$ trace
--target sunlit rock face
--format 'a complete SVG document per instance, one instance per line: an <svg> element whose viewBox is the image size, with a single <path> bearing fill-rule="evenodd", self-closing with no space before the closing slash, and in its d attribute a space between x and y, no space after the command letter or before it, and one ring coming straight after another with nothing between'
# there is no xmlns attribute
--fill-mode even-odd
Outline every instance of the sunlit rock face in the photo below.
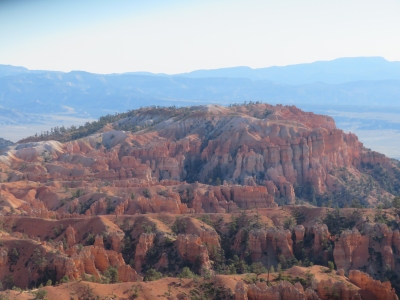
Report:
<svg viewBox="0 0 400 300"><path fill-rule="evenodd" d="M23 288L44 285L48 276L54 283L66 280L108 282L111 272L117 272L119 282L135 282L142 293L155 287L150 283L141 286L141 280L162 273L165 291L172 285L178 299L190 293L187 275L180 275L185 266L202 277L195 280L211 280L230 291L229 297L239 299L332 299L330 292L339 292L343 299L361 299L364 292L380 299L397 299L391 286L384 282L387 275L396 289L395 275L399 275L400 247L399 218L395 209L316 207L315 198L324 205L325 198L353 184L352 188L366 191L366 202L372 206L385 199L390 204L397 187L394 183L380 185L370 174L381 172L386 179L400 171L395 163L378 153L365 149L355 136L337 129L332 118L302 111L292 106L251 104L228 107L212 105L178 109L141 109L130 117L107 124L96 132L71 141L28 141L12 146L0 156L0 282L14 276L16 286ZM243 273L253 272L257 264L265 267L284 268L284 280L275 280L280 274L272 271L269 287L267 274L258 274L262 281L245 283ZM333 225L325 220L337 211L339 216ZM358 216L349 226L346 218L354 214ZM333 264L337 270L331 272L325 267ZM123 297L130 296L125 288ZM123 124L128 130L120 130Z"/></svg>

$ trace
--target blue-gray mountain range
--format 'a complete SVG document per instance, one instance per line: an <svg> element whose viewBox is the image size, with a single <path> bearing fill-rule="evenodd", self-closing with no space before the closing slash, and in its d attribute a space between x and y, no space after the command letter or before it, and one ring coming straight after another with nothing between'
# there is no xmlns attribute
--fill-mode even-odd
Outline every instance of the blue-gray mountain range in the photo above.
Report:
<svg viewBox="0 0 400 300"><path fill-rule="evenodd" d="M125 110L148 105L188 105L198 103L226 103L250 101L259 101L297 105L308 104L395 106L400 106L400 62L389 62L377 56L367 58L342 58L331 61L258 69L243 67L196 71L189 73L174 75L144 73L131 73L103 75L79 71L74 71L67 73L51 71L33 71L20 67L0 65L0 107L1 122L6 122L7 116L18 116L18 113L32 113L39 114L71 112L96 118L107 113Z"/></svg>
<svg viewBox="0 0 400 300"><path fill-rule="evenodd" d="M171 75L140 72L117 74L97 74L81 71L64 72L41 70L29 70L23 67L0 65L0 136L15 141L23 137L55 126L80 124L103 115L150 105L173 105L180 106L213 103L224 104L262 101L273 104L293 104L303 109L332 115L341 127L346 129L379 130L390 129L400 133L400 62L391 62L379 57L357 57L286 66L255 69L239 67L210 70L199 70L188 73Z"/></svg>

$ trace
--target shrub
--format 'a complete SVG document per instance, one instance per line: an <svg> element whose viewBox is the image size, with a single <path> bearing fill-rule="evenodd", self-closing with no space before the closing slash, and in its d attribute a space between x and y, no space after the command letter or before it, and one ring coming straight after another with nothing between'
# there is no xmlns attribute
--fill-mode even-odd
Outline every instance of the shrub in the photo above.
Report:
<svg viewBox="0 0 400 300"><path fill-rule="evenodd" d="M115 283L119 282L119 276L117 268L111 266L110 265L106 271L105 270L103 275L107 278L110 283Z"/></svg>
<svg viewBox="0 0 400 300"><path fill-rule="evenodd" d="M19 254L16 248L13 248L11 252L10 253L9 258L10 256L10 260L12 263L16 263L17 262L19 258Z"/></svg>
<svg viewBox="0 0 400 300"><path fill-rule="evenodd" d="M295 218L289 217L285 219L283 226L285 230L293 230L293 229L296 224L296 220L294 219Z"/></svg>
<svg viewBox="0 0 400 300"><path fill-rule="evenodd" d="M332 261L328 261L328 264L329 272L332 272L333 271L335 267L334 268L334 263Z"/></svg>
<svg viewBox="0 0 400 300"><path fill-rule="evenodd" d="M248 284L252 284L257 282L257 277L251 274L246 274L244 278L243 277L243 281L247 283Z"/></svg>
<svg viewBox="0 0 400 300"><path fill-rule="evenodd" d="M162 274L159 272L158 272L154 269L149 269L146 273L144 279L144 281L154 281L159 279L162 278Z"/></svg>
<svg viewBox="0 0 400 300"><path fill-rule="evenodd" d="M47 291L42 289L39 290L34 292L33 291L34 297L35 295L34 299L41 300L48 299L46 298L47 294Z"/></svg>
<svg viewBox="0 0 400 300"><path fill-rule="evenodd" d="M181 272L178 276L180 278L194 278L196 276L188 267L184 267Z"/></svg>
<svg viewBox="0 0 400 300"><path fill-rule="evenodd" d="M143 196L147 198L151 198L151 195L149 189L148 190L147 188L143 190Z"/></svg>
<svg viewBox="0 0 400 300"><path fill-rule="evenodd" d="M251 266L252 272L256 274L256 275L258 279L258 276L264 273L265 273L269 272L267 270L261 262L256 262L258 263L253 263Z"/></svg>

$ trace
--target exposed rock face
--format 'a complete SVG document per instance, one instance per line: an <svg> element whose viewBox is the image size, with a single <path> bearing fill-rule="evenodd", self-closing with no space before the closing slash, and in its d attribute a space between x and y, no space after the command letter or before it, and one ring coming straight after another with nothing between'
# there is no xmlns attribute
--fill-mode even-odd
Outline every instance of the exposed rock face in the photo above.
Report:
<svg viewBox="0 0 400 300"><path fill-rule="evenodd" d="M184 118L173 117L180 111L163 111L166 115L157 117L160 123L153 126L151 130L138 131L134 134L111 129L119 124L145 125L137 120L152 119L154 112L143 110L131 117L106 126L102 132L77 140L62 144L54 141L21 144L10 148L0 161L10 169L8 181L32 180L45 183L51 179L64 182L97 180L106 183L111 187L124 189L143 188L196 178L200 181L217 185L193 192L194 198L183 204L176 193L170 191L167 195L152 194L150 198L139 195L131 202L128 197L119 200L112 208L115 215L152 212L168 212L179 214L193 212L233 212L240 208L275 208L274 197L282 197L286 203L292 204L295 200L294 185L310 184L318 194L335 190L342 184L333 171L345 167L354 174L359 174L357 170L362 164L381 165L391 167L392 163L384 156L365 149L353 134L347 134L336 128L332 118L304 112L292 106L254 105L233 107L209 106L190 108L184 111ZM42 207L35 201L27 201L14 207L23 207L23 211L33 216L46 217L64 216L67 212L81 214L82 200L75 200L56 212L50 212L57 204L49 205L49 201ZM105 214L108 208L105 198L93 201L83 214L89 215ZM20 169L22 163L27 165Z"/></svg>
<svg viewBox="0 0 400 300"><path fill-rule="evenodd" d="M248 249L251 253L252 261L259 261L261 258L264 252L268 252L269 248L276 254L278 253L278 249L281 254L286 258L290 258L293 257L293 244L292 235L290 231L281 229L274 228L270 228L266 230L262 229L252 230L249 233L249 238Z"/></svg>
<svg viewBox="0 0 400 300"><path fill-rule="evenodd" d="M253 284L248 287L247 295L249 300L270 300L268 299L277 300L283 299L304 300L316 300L320 299L313 291L309 290L304 291L303 287L298 283L293 285L286 281L282 281L278 284L273 286L268 287L265 282L258 282L257 284ZM240 295L241 290L238 286L241 283L239 282L237 286ZM243 299L242 297L237 299Z"/></svg>
<svg viewBox="0 0 400 300"><path fill-rule="evenodd" d="M121 211L120 214L148 213L155 212L168 212L176 214L182 214L188 212L188 208L186 204L182 204L178 194L176 193L170 193L166 196L156 195L151 195L150 197L136 196L134 200L127 203Z"/></svg>
<svg viewBox="0 0 400 300"><path fill-rule="evenodd" d="M81 277L81 275L85 274L85 268L86 266L82 263L88 263L87 265L88 269L87 270L92 272L87 272L87 273L95 275L96 278L100 278L100 275L96 269L90 270L90 266L87 259L82 261L80 260L75 261L73 256L72 258L67 257L57 256L54 261L54 267L57 273L57 281L61 280L65 275L70 279L75 280Z"/></svg>
<svg viewBox="0 0 400 300"><path fill-rule="evenodd" d="M200 269L201 274L205 270L211 270L211 262L210 264L207 248L206 246L202 244L200 237L196 235L186 234L179 234L176 241L177 248L178 252L182 258L189 261L194 264L198 258L199 259Z"/></svg>
<svg viewBox="0 0 400 300"><path fill-rule="evenodd" d="M215 229L208 225L194 218L187 217L177 220L178 226L183 227L186 234L191 234L199 236L203 244L207 246L208 252L214 251L219 249L220 245L219 236Z"/></svg>
<svg viewBox="0 0 400 300"><path fill-rule="evenodd" d="M71 256L71 258L66 258L58 263L57 276L61 276L60 280L65 274L72 279L82 278L85 273L92 275L97 279L101 278L101 273L108 269L109 266L117 268L120 280L124 282L135 281L141 280L141 277L137 274L135 270L125 263L121 254L111 250L105 250L102 236L96 235L94 246L86 246L80 249L76 246L74 248L74 252Z"/></svg>
<svg viewBox="0 0 400 300"><path fill-rule="evenodd" d="M302 225L296 225L293 230L294 231L295 239L297 243L302 242L304 240L305 230L304 226Z"/></svg>
<svg viewBox="0 0 400 300"><path fill-rule="evenodd" d="M135 254L135 270L140 273L142 266L143 262L144 264L146 254L154 244L155 233L142 233L139 238L139 241L136 247Z"/></svg>
<svg viewBox="0 0 400 300"><path fill-rule="evenodd" d="M165 252L163 253L162 253L161 257L155 266L158 269L162 269L162 268L166 269L167 268L169 264L168 256Z"/></svg>
<svg viewBox="0 0 400 300"><path fill-rule="evenodd" d="M310 229L312 233L314 236L313 250L315 254L320 253L322 249L323 243L329 240L330 238L330 234L328 228L326 224L317 224L310 228Z"/></svg>
<svg viewBox="0 0 400 300"><path fill-rule="evenodd" d="M68 247L71 247L75 245L76 244L75 235L76 233L72 226L68 226L65 232L66 236L67 243Z"/></svg>
<svg viewBox="0 0 400 300"><path fill-rule="evenodd" d="M351 270L361 269L378 278L399 272L400 233L363 216L351 230L346 230L339 236L331 236L326 225L322 224L328 209L303 205L301 214L294 213L300 207L284 206L278 209L274 199L281 204L294 204L297 196L337 191L346 187L347 175L360 182L371 179L368 202L376 205L377 194L390 200L392 195L368 174L382 169L385 174L400 172L399 167L382 155L365 149L355 136L336 129L332 118L303 112L294 107L259 104L233 107L209 106L180 109L163 109L167 114L153 119L145 108L128 118L106 126L92 135L65 143L51 141L14 145L0 159L0 216L4 231L0 253L0 280L15 270L37 267L34 260L27 260L38 247L48 263L46 272L55 272L57 282L65 275L72 279L79 279L88 274L99 280L110 266L117 268L121 282L141 280L139 274L151 249L151 264L165 275L178 273L183 259L199 267L198 272L223 267L216 254L231 253L231 261L226 257L225 265L239 273L246 269L242 263L262 262L265 266L281 262L283 268L300 262L326 265L333 260L339 271L327 274L318 273L325 279L314 284L319 296L310 290L305 291L298 284L280 283L271 288L261 284L248 287L241 282L237 287L237 299L314 299L331 297L325 287L340 292L343 299L359 299L358 289L342 278L343 283L326 278L347 275ZM242 218L240 210L258 208L264 229L254 229L254 220ZM288 217L295 218L299 224L289 231L281 228ZM158 234L145 234L143 226L150 218ZM20 282L30 285L41 277L36 273ZM198 214L207 214L215 229L201 221ZM397 227L394 211L387 208L391 225ZM374 292L383 294L386 283L375 283L380 287ZM127 131L115 130L120 122L126 124ZM93 246L84 246L94 238L87 233L97 234ZM306 276L299 266L293 276ZM14 247L19 248L20 260L12 252ZM181 225L178 231L171 229L172 224ZM133 261L136 271L124 261ZM371 283L362 287L369 291ZM49 223L58 227L45 228ZM362 283L375 282L367 278ZM145 218L139 214L152 214ZM399 191L395 183L393 190Z"/></svg>
<svg viewBox="0 0 400 300"><path fill-rule="evenodd" d="M0 267L4 267L7 264L8 260L8 253L6 249L1 249L0 252Z"/></svg>
<svg viewBox="0 0 400 300"><path fill-rule="evenodd" d="M243 281L238 281L235 288L235 300L248 300L247 291L247 287Z"/></svg>
<svg viewBox="0 0 400 300"><path fill-rule="evenodd" d="M314 282L314 288L316 289L318 296L322 299L332 299L332 297L338 297L338 299L351 300L362 300L359 290L354 289L348 286L345 282L341 281L334 281L331 279L326 280L321 280L317 282Z"/></svg>
<svg viewBox="0 0 400 300"><path fill-rule="evenodd" d="M398 297L395 292L392 288L390 282L385 282L381 283L380 281L374 280L367 274L357 270L351 270L349 273L349 280L356 285L360 287L361 291L369 291L379 300L398 300Z"/></svg>
<svg viewBox="0 0 400 300"><path fill-rule="evenodd" d="M357 229L349 230L345 230L335 244L333 255L338 269L343 269L347 272L351 269L359 269L363 267L368 267L367 271L373 270L373 266L370 261L375 261L376 257L375 253L381 253L383 266L387 270L395 270L395 257L393 253L392 246L397 252L399 231L392 231L384 224L371 224L367 223L363 225L363 236Z"/></svg>
<svg viewBox="0 0 400 300"><path fill-rule="evenodd" d="M110 237L109 237L111 241L112 249L117 252L120 252L121 248L121 243L124 236L124 234L121 235L123 236L116 234L118 233L112 232L114 233L110 234Z"/></svg>

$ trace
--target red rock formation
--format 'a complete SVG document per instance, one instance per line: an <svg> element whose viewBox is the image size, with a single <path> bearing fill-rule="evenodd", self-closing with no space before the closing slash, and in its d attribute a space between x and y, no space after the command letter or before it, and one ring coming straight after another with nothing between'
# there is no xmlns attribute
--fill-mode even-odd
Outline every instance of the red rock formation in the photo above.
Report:
<svg viewBox="0 0 400 300"><path fill-rule="evenodd" d="M239 207L245 209L258 207L261 208L274 208L278 206L274 201L274 194L270 194L265 186L250 186L230 185L226 185L214 187L205 187L205 190L199 189L201 185L195 186L194 198L192 204L192 206L196 212L200 213L205 212L212 212L227 213L236 212Z"/></svg>
<svg viewBox="0 0 400 300"><path fill-rule="evenodd" d="M199 258L200 267L199 267L201 274L206 270L211 270L211 262L210 264L207 248L206 246L202 244L200 237L196 235L186 234L179 234L176 241L176 244L178 252L182 258L189 261L194 264Z"/></svg>
<svg viewBox="0 0 400 300"><path fill-rule="evenodd" d="M327 280L320 280L317 282L313 282L318 295L321 299L325 300L331 299L335 297L339 299L348 300L362 300L359 290L353 289L353 287L349 285L342 281L335 281L331 278Z"/></svg>
<svg viewBox="0 0 400 300"><path fill-rule="evenodd" d="M246 186L226 185L194 192L194 199L188 206L179 202L178 196L172 193L167 197L153 195L150 200L137 198L134 207L122 201L113 207L115 214L137 213L168 211L172 213L203 212L233 212L240 208L262 207L275 208L274 197L285 197L287 203L294 203L295 198L293 185L311 183L318 193L336 189L340 181L332 171L344 167L357 176L360 164L380 164L384 166L391 166L390 160L380 154L365 150L353 134L346 134L335 128L333 118L303 112L295 107L260 105L227 108L216 106L189 108L190 114L183 120L178 118L151 129L131 134L121 131L111 131L112 125L105 128L104 132L63 144L51 141L21 145L9 151L3 160L10 166L11 181L28 179L45 182L50 179L64 181L86 182L97 180L116 188L147 187L157 185L157 181L164 180L163 185L185 180L187 176L187 166L203 158L199 171L190 169L190 173L197 172L199 180L205 180L217 171L221 181L244 184ZM46 217L57 217L51 210L58 206L59 196L50 191L48 195L38 196L45 204L42 208L33 198L22 205L15 204L13 209L20 207L31 216ZM102 199L92 202L87 215L105 213L105 204ZM79 203L74 200L63 208L61 214L72 207L75 213ZM147 119L148 111L140 111L141 118ZM46 197L57 197L58 201L42 200ZM211 137L205 145L204 140L207 135ZM127 119L118 122L134 122ZM27 165L20 169L22 163Z"/></svg>
<svg viewBox="0 0 400 300"><path fill-rule="evenodd" d="M285 230L273 228L266 229L268 230L263 229L251 230L249 233L249 237L248 250L250 251L251 255L253 261L257 261L261 259L263 253L268 251L268 246L270 246L275 254L277 254L279 249L280 254L287 258L293 257L293 244L292 235L289 230Z"/></svg>
<svg viewBox="0 0 400 300"><path fill-rule="evenodd" d="M304 240L305 230L304 226L302 225L296 225L293 230L294 231L296 243L302 242Z"/></svg>
<svg viewBox="0 0 400 300"><path fill-rule="evenodd" d="M109 238L111 241L112 249L117 252L120 252L121 250L121 244L124 237L124 234L120 235L116 232L112 232L109 236Z"/></svg>
<svg viewBox="0 0 400 300"><path fill-rule="evenodd" d="M139 275L122 259L121 246L126 233L131 231L132 244L138 243L135 251L124 251L124 257L135 260L135 267L139 272L149 250L154 245L154 234L141 234L139 214L154 214L154 224L164 232L170 232L169 228L176 218L186 221L186 226L175 242L178 253L185 260L195 263L200 259L200 271L212 268L208 254L220 247L220 238L214 229L188 215L198 213L209 213L220 234L238 230L233 248L241 258L250 253L252 261L275 262L283 256L288 260L313 238L312 248L305 251L308 260L315 256L326 262L331 259L326 246L335 240L333 255L339 275L361 268L372 274L387 271L397 272L400 249L400 233L389 229L386 225L359 222L356 229L344 231L339 237L331 237L327 227L315 220L324 218L326 210L316 208L307 215L304 225L295 226L292 232L278 228L289 215L294 216L292 208L276 209L275 197L280 203L295 204L294 186L312 185L317 194L339 190L346 184L342 176L349 173L357 180L365 177L363 173L373 172L368 166L379 164L388 173L398 171L398 166L382 155L365 149L355 136L336 129L332 118L303 112L294 107L261 104L232 107L210 106L172 110L165 109L166 115L153 118L146 109L129 118L117 121L140 127L135 133L113 130L118 124L108 124L99 132L75 141L64 143L50 141L17 145L0 157L0 198L0 213L7 221L6 229L14 232L4 240L18 239L41 249L49 263L50 270L56 269L58 281L65 275L75 280L89 273L99 280L110 265L116 267L122 281L139 280ZM270 228L251 230L238 222L228 225L228 214L259 207L263 218ZM285 283L271 288L253 286L249 293L274 297L287 295L301 299L312 299L312 292ZM327 284L342 292L343 298L356 299L358 295L342 284L325 280ZM57 236L52 228L45 230L40 218L47 218L52 225L59 222L67 228L63 234ZM11 248L1 246L0 263L3 272L11 272L8 263ZM88 241L87 232L107 235L106 250L101 236L97 236L93 246L81 246ZM98 217L100 225L79 226L79 221L95 215L109 215ZM374 206L377 195L392 196L382 189L373 188L369 195L370 204ZM163 253L155 267L161 270L169 265L167 253ZM238 297L245 298L245 287L238 285ZM23 270L26 257L22 257L16 269ZM29 217L36 222L25 221L21 216ZM33 226L21 226L19 221L29 223ZM34 274L27 282L37 279L39 275ZM29 238L40 239L44 242L39 244ZM321 282L320 294L325 296ZM125 233L117 227L124 227Z"/></svg>
<svg viewBox="0 0 400 300"><path fill-rule="evenodd" d="M96 235L94 246L86 246L80 249L77 245L73 248L73 252L71 258L67 257L59 258L56 263L57 276L61 278L65 275L72 279L82 278L85 274L89 274L98 279L101 279L101 274L111 266L117 268L119 277L119 280L124 282L141 280L141 277L137 274L135 270L125 263L121 254L111 250L105 250L102 236Z"/></svg>
<svg viewBox="0 0 400 300"><path fill-rule="evenodd" d="M4 267L7 264L8 260L8 253L6 249L1 249L0 252L0 267Z"/></svg>
<svg viewBox="0 0 400 300"><path fill-rule="evenodd" d="M330 234L328 228L325 224L317 224L310 228L310 229L314 236L313 250L315 254L320 253L323 247L323 243L329 240L330 238Z"/></svg>
<svg viewBox="0 0 400 300"><path fill-rule="evenodd" d="M168 268L169 263L168 256L165 252L163 252L160 259L155 266L158 269L164 269Z"/></svg>
<svg viewBox="0 0 400 300"><path fill-rule="evenodd" d="M235 288L235 295L234 299L237 300L248 300L247 293L247 287L243 281L238 281Z"/></svg>
<svg viewBox="0 0 400 300"><path fill-rule="evenodd" d="M345 230L335 244L333 254L336 265L338 269L344 269L346 272L352 269L358 269L363 267L372 266L369 259L371 256L370 250L376 253L381 252L385 269L390 270L395 270L395 258L392 249L392 247L397 250L398 236L398 232L393 232L384 224L371 224L367 223L363 225L363 236L357 229L351 230ZM374 260L374 256L370 259Z"/></svg>
<svg viewBox="0 0 400 300"><path fill-rule="evenodd" d="M187 213L188 209L187 205L182 203L177 193L170 193L165 196L157 195L152 195L148 198L140 196L136 196L134 200L130 202L125 209L125 213L128 214L154 212L168 212L176 214L180 214Z"/></svg>
<svg viewBox="0 0 400 300"><path fill-rule="evenodd" d="M76 244L75 235L76 233L74 229L69 225L66 230L65 232L67 243L67 244L69 248L75 245Z"/></svg>
<svg viewBox="0 0 400 300"><path fill-rule="evenodd" d="M395 292L392 288L390 282L385 282L381 283L381 282L377 280L373 280L369 275L357 270L351 270L349 273L349 280L356 285L363 291L369 291L375 296L377 300L398 300L398 297Z"/></svg>
<svg viewBox="0 0 400 300"><path fill-rule="evenodd" d="M136 247L135 254L135 269L137 272L141 272L141 270L142 266L145 261L145 257L148 251L153 247L154 243L155 234L153 233L142 233L139 238L139 241Z"/></svg>
<svg viewBox="0 0 400 300"><path fill-rule="evenodd" d="M219 236L215 229L208 225L194 218L186 217L177 221L185 230L185 234L193 234L199 236L203 244L207 246L208 252L211 252L220 248Z"/></svg>
<svg viewBox="0 0 400 300"><path fill-rule="evenodd" d="M304 300L317 300L321 299L311 290L304 291L303 287L298 283L293 285L286 281L281 281L279 284L268 287L265 282L259 282L255 284L251 284L248 288L247 296L249 300L270 300L268 299L277 300L283 299Z"/></svg>
<svg viewBox="0 0 400 300"><path fill-rule="evenodd" d="M66 275L69 279L74 280L79 279L84 273L85 275L85 270L82 264L81 265L82 260L75 261L74 257L56 256L54 260L54 266L57 275L56 280L59 281ZM96 278L100 278L100 274L96 274L99 276ZM88 261L84 261L82 262L86 262Z"/></svg>

